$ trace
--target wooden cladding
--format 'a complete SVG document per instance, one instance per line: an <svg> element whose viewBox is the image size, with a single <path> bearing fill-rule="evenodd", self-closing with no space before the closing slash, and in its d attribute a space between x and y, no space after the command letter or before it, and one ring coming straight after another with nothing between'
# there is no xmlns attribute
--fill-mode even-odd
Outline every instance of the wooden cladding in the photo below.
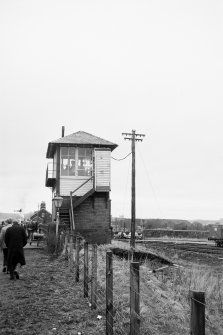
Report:
<svg viewBox="0 0 223 335"><path fill-rule="evenodd" d="M93 179L81 187L74 195L77 196L82 196L94 187L97 192L106 192L110 191L110 175L111 165L110 158L111 160L110 153L110 149L95 149L94 154L94 181ZM71 177L60 176L60 196L69 196L70 192L74 190L84 183L89 177L83 177L75 176Z"/></svg>
<svg viewBox="0 0 223 335"><path fill-rule="evenodd" d="M85 182L85 180L89 179L88 177L84 178L78 178L72 177L74 178L61 178L60 181L60 195L63 196L69 196L71 191L75 190ZM74 196L82 196L92 189L93 187L93 180L88 181L88 182L75 192Z"/></svg>
<svg viewBox="0 0 223 335"><path fill-rule="evenodd" d="M110 180L111 160L111 156L110 158L111 153L109 149L95 149L95 185L96 191L109 191L110 189Z"/></svg>

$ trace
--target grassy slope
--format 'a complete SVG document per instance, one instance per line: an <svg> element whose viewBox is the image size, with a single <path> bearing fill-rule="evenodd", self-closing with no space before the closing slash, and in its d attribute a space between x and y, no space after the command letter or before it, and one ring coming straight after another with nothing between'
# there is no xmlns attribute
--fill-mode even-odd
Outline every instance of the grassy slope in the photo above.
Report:
<svg viewBox="0 0 223 335"><path fill-rule="evenodd" d="M185 264L185 267L169 268L160 273L152 274L150 270L150 264L144 264L140 270L140 304L141 326L141 334L151 334L162 335L171 334L175 335L182 334L189 334L190 316L190 311L189 290L205 291L206 301L206 335L223 334L222 306L223 304L223 280L222 273L216 273L211 268L197 265ZM129 265L128 261L119 259L114 256L114 304L118 311L116 320L117 324L116 328L120 330L120 334L126 334L128 329L129 313ZM99 271L98 279L102 288L105 289L104 259L105 247L99 249Z"/></svg>
<svg viewBox="0 0 223 335"><path fill-rule="evenodd" d="M0 309L1 316L0 321L0 334L8 334L31 335L35 334L48 335L56 334L61 335L78 334L78 330L82 335L100 335L105 334L105 261L106 251L110 246L101 246L98 250L98 292L97 296L98 306L97 311L92 311L89 306L88 300L83 298L83 249L80 256L80 283L75 283L74 274L70 273L68 263L65 257L60 257L56 260L51 260L46 254L35 251L27 250L27 264L22 272L20 281L9 281L8 276L2 273L0 275L1 294ZM188 295L190 289L206 291L206 335L223 335L222 305L223 301L223 285L222 273L212 271L210 267L206 268L198 265L185 264L185 268L167 268L165 272L154 274L150 271L150 264L144 264L140 269L140 299L141 335L170 335L189 334L190 310ZM114 280L114 306L115 310L114 331L115 335L129 334L129 263L125 260L121 260L114 256L113 262ZM97 320L98 313L102 316L102 320Z"/></svg>

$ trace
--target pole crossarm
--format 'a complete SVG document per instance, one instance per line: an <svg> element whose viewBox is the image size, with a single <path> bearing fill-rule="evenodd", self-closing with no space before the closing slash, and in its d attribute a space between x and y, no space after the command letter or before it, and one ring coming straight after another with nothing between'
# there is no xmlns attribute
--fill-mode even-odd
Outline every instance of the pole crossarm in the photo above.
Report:
<svg viewBox="0 0 223 335"><path fill-rule="evenodd" d="M122 133L123 136L133 136L133 133ZM145 137L145 134L138 134L134 133L134 136L137 137L137 136L141 137ZM132 140L133 138L134 137L129 137L131 138L127 137L124 139L128 139ZM135 130L131 131L134 132L134 131ZM134 140L139 140L137 139L136 139Z"/></svg>
<svg viewBox="0 0 223 335"><path fill-rule="evenodd" d="M135 138L135 141L143 141L143 139L139 139ZM133 138L129 138L125 137L124 139L133 140Z"/></svg>
<svg viewBox="0 0 223 335"><path fill-rule="evenodd" d="M131 138L129 137L125 137L124 139L132 140L132 136Z"/></svg>

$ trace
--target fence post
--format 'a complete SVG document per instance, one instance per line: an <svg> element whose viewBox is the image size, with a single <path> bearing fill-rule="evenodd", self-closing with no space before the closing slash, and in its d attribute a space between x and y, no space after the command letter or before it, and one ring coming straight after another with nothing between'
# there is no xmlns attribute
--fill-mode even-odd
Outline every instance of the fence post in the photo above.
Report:
<svg viewBox="0 0 223 335"><path fill-rule="evenodd" d="M96 309L96 305L97 299L96 299L97 281L97 246L98 245L94 244L92 246L92 272L91 289L91 307L92 309Z"/></svg>
<svg viewBox="0 0 223 335"><path fill-rule="evenodd" d="M139 335L140 333L140 303L139 276L139 263L137 262L131 262L130 267L130 335Z"/></svg>
<svg viewBox="0 0 223 335"><path fill-rule="evenodd" d="M64 236L63 235L63 231L61 231L59 235L59 253L61 254L63 246L63 240Z"/></svg>
<svg viewBox="0 0 223 335"><path fill-rule="evenodd" d="M190 328L191 326L190 333L192 335L205 335L205 293L203 292L194 291L190 291L191 305L191 317Z"/></svg>
<svg viewBox="0 0 223 335"><path fill-rule="evenodd" d="M73 256L73 237L74 236L70 235L70 244L69 242L70 246L70 263L69 261L70 268L70 272L74 271L73 270L73 261L74 263Z"/></svg>
<svg viewBox="0 0 223 335"><path fill-rule="evenodd" d="M80 244L80 239L77 235L76 239L76 243L75 256L75 281L78 282L79 282L79 260Z"/></svg>
<svg viewBox="0 0 223 335"><path fill-rule="evenodd" d="M88 276L88 242L84 242L84 297L88 297L88 279L89 281Z"/></svg>
<svg viewBox="0 0 223 335"><path fill-rule="evenodd" d="M55 237L56 238L55 253L58 258L59 241L59 235L57 230Z"/></svg>
<svg viewBox="0 0 223 335"><path fill-rule="evenodd" d="M113 264L112 253L111 251L107 251L106 254L106 335L113 335Z"/></svg>
<svg viewBox="0 0 223 335"><path fill-rule="evenodd" d="M64 236L64 243L62 255L63 253L66 257L67 256L67 252L68 238L66 233Z"/></svg>

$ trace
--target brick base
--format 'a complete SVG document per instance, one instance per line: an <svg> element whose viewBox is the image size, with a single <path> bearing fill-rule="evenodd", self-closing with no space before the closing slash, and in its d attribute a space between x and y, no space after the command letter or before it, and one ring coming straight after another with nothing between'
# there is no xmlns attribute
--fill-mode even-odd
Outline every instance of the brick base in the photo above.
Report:
<svg viewBox="0 0 223 335"><path fill-rule="evenodd" d="M95 192L93 195L86 199L76 208L74 208L74 219L77 232L78 232L85 238L88 243L102 244L106 244L111 243L111 222L109 193L107 192Z"/></svg>

